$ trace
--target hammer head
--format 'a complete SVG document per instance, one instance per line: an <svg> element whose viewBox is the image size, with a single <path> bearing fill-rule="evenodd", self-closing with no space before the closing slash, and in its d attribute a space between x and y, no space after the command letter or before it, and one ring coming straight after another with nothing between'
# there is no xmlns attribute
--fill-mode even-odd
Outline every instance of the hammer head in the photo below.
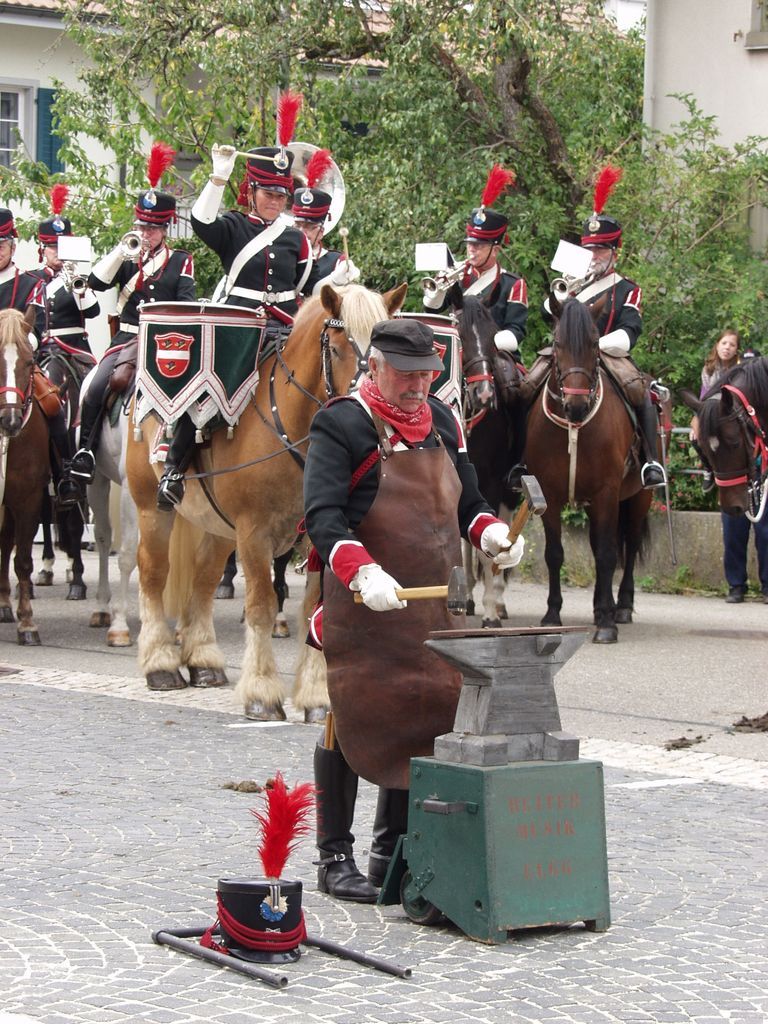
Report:
<svg viewBox="0 0 768 1024"><path fill-rule="evenodd" d="M450 613L454 615L462 615L466 609L467 596L466 577L462 566L454 566L451 570L449 577L447 589L447 607Z"/></svg>
<svg viewBox="0 0 768 1024"><path fill-rule="evenodd" d="M540 486L535 476L531 475L525 475L521 477L521 490L531 515L541 516L546 510L547 504Z"/></svg>

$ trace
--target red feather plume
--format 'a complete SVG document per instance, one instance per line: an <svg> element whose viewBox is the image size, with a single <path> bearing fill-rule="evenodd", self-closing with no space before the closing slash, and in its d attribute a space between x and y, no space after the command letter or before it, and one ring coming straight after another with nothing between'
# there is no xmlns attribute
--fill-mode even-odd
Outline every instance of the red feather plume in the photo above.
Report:
<svg viewBox="0 0 768 1024"><path fill-rule="evenodd" d="M493 166L488 175L485 187L482 194L481 203L482 206L492 206L506 188L515 184L516 178L514 171L504 169L499 163Z"/></svg>
<svg viewBox="0 0 768 1024"><path fill-rule="evenodd" d="M162 142L155 142L152 147L147 163L147 175L149 183L152 188L156 187L165 171L172 165L176 152L170 145Z"/></svg>
<svg viewBox="0 0 768 1024"><path fill-rule="evenodd" d="M313 154L308 163L306 173L307 181L307 185L311 188L315 187L326 175L333 165L333 163L330 151L325 149L319 149Z"/></svg>
<svg viewBox="0 0 768 1024"><path fill-rule="evenodd" d="M65 207L68 199L69 192L69 188L66 184L58 183L52 187L50 199L51 210L54 215L59 215Z"/></svg>
<svg viewBox="0 0 768 1024"><path fill-rule="evenodd" d="M249 204L248 198L249 186L247 175L245 175L239 185L237 200L236 201L238 206L246 207L247 208Z"/></svg>
<svg viewBox="0 0 768 1024"><path fill-rule="evenodd" d="M623 169L619 167L608 164L600 171L595 185L594 196L594 212L597 214L602 213L606 202L613 190L616 184L620 181L623 174Z"/></svg>
<svg viewBox="0 0 768 1024"><path fill-rule="evenodd" d="M277 114L277 132L279 145L285 147L292 141L297 118L303 99L303 95L289 90L280 96Z"/></svg>
<svg viewBox="0 0 768 1024"><path fill-rule="evenodd" d="M257 820L260 833L260 840L258 851L266 877L276 879L280 878L288 857L295 848L299 838L309 833L311 829L309 815L314 806L315 787L310 783L298 784L288 791L281 773L278 772L271 788L267 789L265 800L266 806L264 811L253 809L251 812Z"/></svg>

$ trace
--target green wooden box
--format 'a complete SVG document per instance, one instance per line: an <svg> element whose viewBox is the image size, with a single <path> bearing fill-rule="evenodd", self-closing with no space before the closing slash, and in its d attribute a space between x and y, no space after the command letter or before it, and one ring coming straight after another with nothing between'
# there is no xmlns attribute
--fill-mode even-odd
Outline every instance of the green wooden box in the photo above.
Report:
<svg viewBox="0 0 768 1024"><path fill-rule="evenodd" d="M409 916L418 921L423 908L435 907L473 939L490 943L505 942L510 929L583 921L589 930L605 930L610 924L602 763L588 760L556 762L514 762L503 766L485 767L449 763L431 758L412 759L408 833L403 839L399 895ZM396 891L388 878L387 893ZM384 894L380 902L394 902Z"/></svg>

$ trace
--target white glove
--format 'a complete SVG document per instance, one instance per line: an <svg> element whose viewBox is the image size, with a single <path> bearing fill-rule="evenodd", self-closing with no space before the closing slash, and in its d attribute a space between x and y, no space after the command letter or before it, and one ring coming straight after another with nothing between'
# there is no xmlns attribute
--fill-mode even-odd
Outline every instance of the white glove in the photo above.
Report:
<svg viewBox="0 0 768 1024"><path fill-rule="evenodd" d="M230 177L234 169L237 156L235 148L231 146L219 146L215 144L212 149L212 173L214 177L227 180Z"/></svg>
<svg viewBox="0 0 768 1024"><path fill-rule="evenodd" d="M28 332L28 341L34 353L38 350L38 340L36 336L33 332Z"/></svg>
<svg viewBox="0 0 768 1024"><path fill-rule="evenodd" d="M345 260L340 261L330 276L330 284L340 287L353 283L360 278L360 270L351 259Z"/></svg>
<svg viewBox="0 0 768 1024"><path fill-rule="evenodd" d="M397 596L396 591L400 586L395 579L385 572L379 564L374 563L361 566L350 584L350 590L359 591L366 606L375 611L385 611L406 608L408 602L400 600Z"/></svg>
<svg viewBox="0 0 768 1024"><path fill-rule="evenodd" d="M514 333L510 330L503 330L497 332L494 337L494 341L497 349L501 351L516 352L518 349L518 340Z"/></svg>
<svg viewBox="0 0 768 1024"><path fill-rule="evenodd" d="M448 284L443 284L438 280L433 288L424 291L423 298L423 306L427 309L439 309L443 306L448 291L451 286Z"/></svg>
<svg viewBox="0 0 768 1024"><path fill-rule="evenodd" d="M493 558L494 564L503 569L515 567L521 560L524 553L525 542L522 536L518 537L514 544L509 540L509 527L502 523L492 523L484 529L480 539L481 551Z"/></svg>
<svg viewBox="0 0 768 1024"><path fill-rule="evenodd" d="M610 355L621 357L629 354L630 348L630 339L628 333L623 329L618 329L599 338L599 349Z"/></svg>

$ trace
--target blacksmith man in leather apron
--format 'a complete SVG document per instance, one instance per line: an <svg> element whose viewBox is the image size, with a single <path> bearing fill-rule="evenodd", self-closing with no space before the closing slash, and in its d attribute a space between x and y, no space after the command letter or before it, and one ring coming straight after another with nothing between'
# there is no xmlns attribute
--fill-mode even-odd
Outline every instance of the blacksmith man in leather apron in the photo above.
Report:
<svg viewBox="0 0 768 1024"><path fill-rule="evenodd" d="M457 627L443 600L401 602L395 591L400 587L446 584L452 566L460 563L460 537L465 536L503 567L515 566L524 553L522 539L510 546L507 524L496 518L478 490L475 471L467 457L462 429L449 407L428 395L433 373L442 367L431 329L418 321L392 320L374 326L369 357L370 377L355 395L329 403L314 418L305 475L306 529L324 564L324 619L323 640L338 748L316 747L315 773L318 796L319 889L338 898L373 903L399 834L406 829L409 758L432 753L434 737L452 728L461 679L444 667L422 644L431 630ZM368 882L356 868L352 854L352 826L358 774L380 786ZM352 591L360 592L363 604L354 604Z"/></svg>

